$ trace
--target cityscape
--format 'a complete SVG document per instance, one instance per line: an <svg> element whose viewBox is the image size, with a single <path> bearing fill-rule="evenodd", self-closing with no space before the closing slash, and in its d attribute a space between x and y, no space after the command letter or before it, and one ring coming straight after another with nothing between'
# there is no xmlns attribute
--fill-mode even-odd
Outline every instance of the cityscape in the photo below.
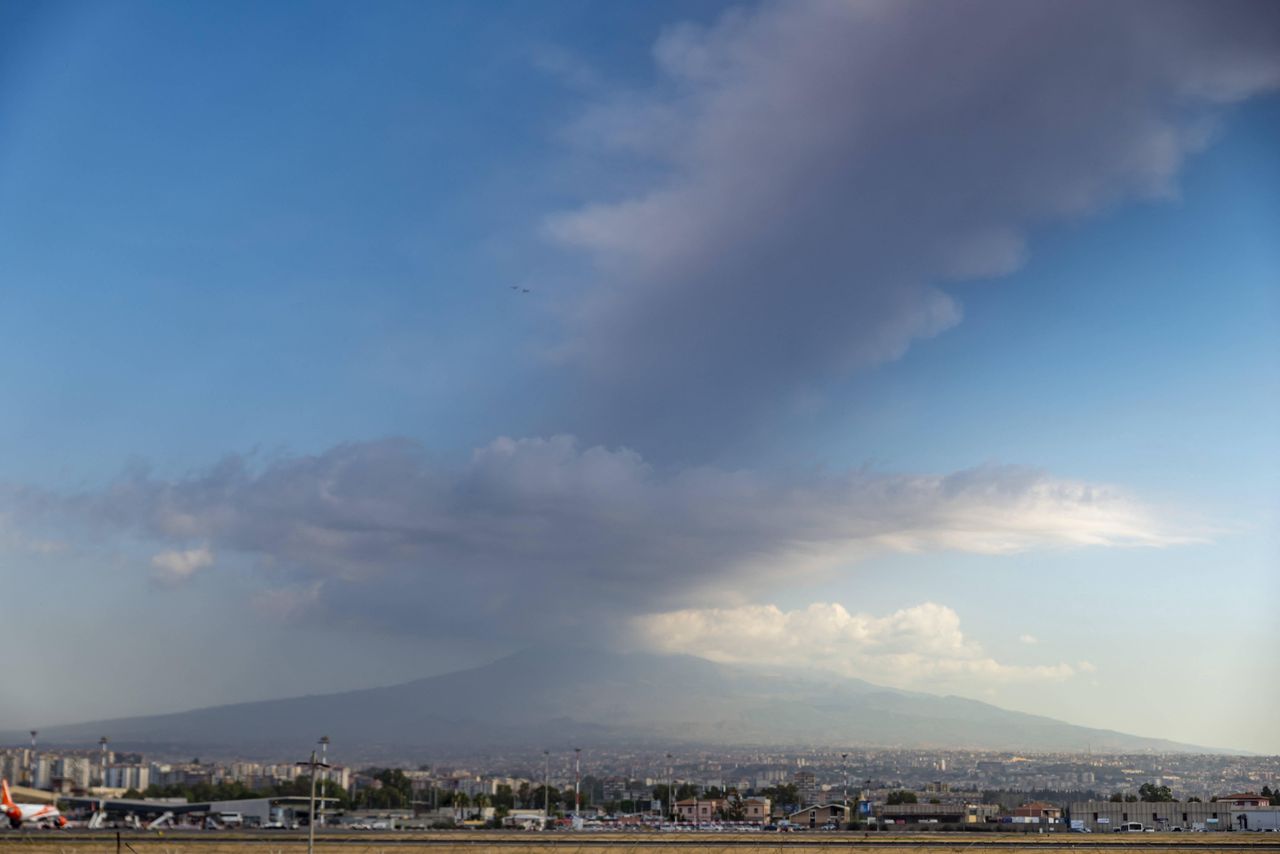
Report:
<svg viewBox="0 0 1280 854"><path fill-rule="evenodd" d="M1054 830L1069 828L1072 803L1146 803L1155 792L1163 802L1223 804L1230 799L1254 798L1234 805L1252 811L1256 830L1280 815L1280 792L1280 757L1174 754L1150 755L1013 754L977 751L858 750L684 750L678 752L550 750L442 756L430 765L375 767L328 762L320 773L321 796L332 798L326 818L332 828L381 822L384 828L418 829L474 825L500 827L546 815L600 825L672 821L720 826L727 822L760 827L784 823L814 807L847 806L847 812L828 813L819 824L844 828L881 821L914 826L1032 824ZM307 793L311 772L309 762L161 761L111 749L105 737L98 750L6 748L0 753L0 772L8 779L90 803L100 797L119 818L141 814L152 820L176 803L215 801L223 812L236 802ZM269 812L253 818L253 825L273 821ZM326 756L333 745L325 738L318 742ZM1225 811L1221 830L1232 830Z"/></svg>

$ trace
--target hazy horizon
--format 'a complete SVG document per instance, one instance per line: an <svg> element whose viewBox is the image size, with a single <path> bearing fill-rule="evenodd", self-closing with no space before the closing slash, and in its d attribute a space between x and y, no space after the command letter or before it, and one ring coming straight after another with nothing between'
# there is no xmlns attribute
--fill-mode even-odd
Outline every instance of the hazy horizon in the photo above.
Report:
<svg viewBox="0 0 1280 854"><path fill-rule="evenodd" d="M0 576L9 649L39 663L0 697L0 731L400 683L566 642L756 664L970 699L1082 725L1196 744L1280 754L1270 657L1280 629L1280 5L1264 2L881 2L411 3L13 2L0 10L0 261Z"/></svg>

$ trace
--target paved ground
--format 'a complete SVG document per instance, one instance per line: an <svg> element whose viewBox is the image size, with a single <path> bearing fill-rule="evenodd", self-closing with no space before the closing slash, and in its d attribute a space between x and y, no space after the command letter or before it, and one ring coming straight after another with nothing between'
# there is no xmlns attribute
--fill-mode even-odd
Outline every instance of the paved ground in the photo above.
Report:
<svg viewBox="0 0 1280 854"><path fill-rule="evenodd" d="M924 854L969 854L999 849L1002 854L1068 849L1086 854L1088 849L1127 849L1132 854L1222 851L1280 852L1280 834L1224 833L1198 834L1060 834L1044 835L953 833L897 835L838 833L735 834L723 833L612 833L459 831L422 833L375 831L340 833L326 831L317 837L316 849L319 854L341 850L342 854L381 854L389 849L421 848L439 854L626 854L643 848L649 854L665 850L698 851L707 854L779 854L784 849L857 849L858 854L903 854L903 849L915 849ZM0 854L120 854L306 854L305 832L121 832L118 840L115 831L74 831L15 831L0 833Z"/></svg>

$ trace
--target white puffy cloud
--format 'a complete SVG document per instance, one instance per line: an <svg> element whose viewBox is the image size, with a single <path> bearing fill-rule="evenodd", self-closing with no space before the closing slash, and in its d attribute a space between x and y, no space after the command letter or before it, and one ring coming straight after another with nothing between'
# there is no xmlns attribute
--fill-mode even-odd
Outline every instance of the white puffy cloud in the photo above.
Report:
<svg viewBox="0 0 1280 854"><path fill-rule="evenodd" d="M264 596L260 609L284 616L313 610L425 632L544 633L672 607L744 599L757 583L802 582L852 570L864 558L889 552L960 551L996 555L1026 550L1092 546L1157 547L1185 541L1186 536L1145 505L1107 486L1069 481L1019 466L985 466L944 475L878 473L864 469L786 473L711 468L657 469L632 450L580 446L571 436L493 440L460 465L441 464L407 439L340 445L318 455L277 458L260 465L236 456L185 478L161 479L136 470L103 491L56 499L42 495L36 503L169 548L151 561L163 580L178 581L213 563L213 553L232 554L277 593ZM183 549L194 540L208 545Z"/></svg>
<svg viewBox="0 0 1280 854"><path fill-rule="evenodd" d="M792 668L805 667L900 687L942 688L951 683L969 688L1016 682L1061 682L1074 676L1079 670L1068 663L1021 665L1002 663L986 653L979 644L963 635L958 614L948 607L930 601L882 616L852 613L839 603L818 603L786 612L773 605L749 605L732 608L689 609L639 616L632 622L640 641L663 652L692 654L725 663Z"/></svg>
<svg viewBox="0 0 1280 854"><path fill-rule="evenodd" d="M167 550L152 556L151 563L154 571L153 578L162 584L176 584L187 581L197 572L214 564L214 554L207 545L192 549L180 550Z"/></svg>
<svg viewBox="0 0 1280 854"><path fill-rule="evenodd" d="M1025 633L1019 636L1019 642L1026 645L1036 645L1039 643L1039 639L1031 634Z"/></svg>
<svg viewBox="0 0 1280 854"><path fill-rule="evenodd" d="M596 154L618 174L635 174L624 194L595 198L546 218L548 238L595 261L597 273L572 321L566 356L587 384L583 400L613 432L652 449L661 441L698 450L719 445L756 418L857 369L898 358L912 343L959 323L962 311L947 283L1006 274L1023 264L1029 233L1039 224L1089 215L1122 201L1170 199L1186 157L1206 145L1222 108L1280 85L1280 6L1270 2L995 0L955 5L908 0L831 0L827 2L767 2L731 10L711 25L668 28L653 48L656 79L651 87L602 95L569 130L579 156Z"/></svg>

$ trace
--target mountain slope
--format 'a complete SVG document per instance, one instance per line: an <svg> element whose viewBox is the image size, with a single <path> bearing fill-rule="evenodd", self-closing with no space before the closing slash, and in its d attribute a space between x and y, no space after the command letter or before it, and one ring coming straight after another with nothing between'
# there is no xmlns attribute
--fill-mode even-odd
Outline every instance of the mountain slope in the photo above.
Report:
<svg viewBox="0 0 1280 854"><path fill-rule="evenodd" d="M284 749L303 755L321 732L359 753L406 755L444 748L532 747L569 741L586 746L624 742L793 745L824 744L1064 751L1207 751L1211 749L1067 724L1050 718L1014 712L972 700L888 689L853 679L802 677L724 666L693 657L611 653L599 650L559 650L519 653L481 667L381 688L206 708L180 713L42 728L42 739L54 743L91 743L106 734L118 748L193 750L279 756ZM15 732L5 740L21 741Z"/></svg>

